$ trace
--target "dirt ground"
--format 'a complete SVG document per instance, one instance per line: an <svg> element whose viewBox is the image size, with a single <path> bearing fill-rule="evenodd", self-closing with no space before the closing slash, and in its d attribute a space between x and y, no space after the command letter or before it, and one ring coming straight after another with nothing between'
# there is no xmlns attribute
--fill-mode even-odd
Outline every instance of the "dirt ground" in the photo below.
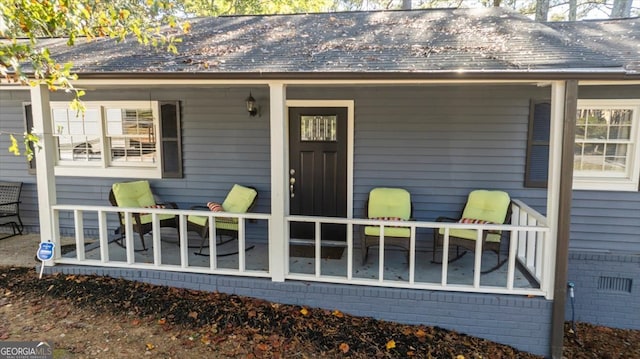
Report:
<svg viewBox="0 0 640 359"><path fill-rule="evenodd" d="M277 304L245 297L156 286L105 277L51 275L39 280L34 268L0 267L0 341L49 341L55 348L55 358L223 358L526 358L538 358L530 354L520 352L510 347L434 327L404 325L347 315L340 312ZM571 326L567 325L565 356L569 358L640 358L640 332L617 330L577 323L576 336L570 333Z"/></svg>
<svg viewBox="0 0 640 359"><path fill-rule="evenodd" d="M156 286L103 277L54 275L38 280L34 260L40 238L36 235L26 235L0 240L0 341L48 341L54 345L54 358L337 358L538 358L530 354L520 352L510 347L434 327L402 325L347 315L339 312L276 304L254 299L215 293L208 293ZM571 324L566 323L564 354L565 358L640 358L640 331L621 330L577 323L573 332Z"/></svg>

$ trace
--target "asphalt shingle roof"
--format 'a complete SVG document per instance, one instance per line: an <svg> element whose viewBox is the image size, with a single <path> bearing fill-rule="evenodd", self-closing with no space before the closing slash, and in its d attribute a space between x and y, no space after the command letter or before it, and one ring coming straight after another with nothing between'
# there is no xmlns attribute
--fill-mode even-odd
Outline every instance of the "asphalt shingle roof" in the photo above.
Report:
<svg viewBox="0 0 640 359"><path fill-rule="evenodd" d="M572 42L576 43L596 51L607 54L615 61L623 63L627 70L640 72L640 18L631 18L629 19L619 19L592 21L566 22L559 22L547 23L548 26L560 32Z"/></svg>
<svg viewBox="0 0 640 359"><path fill-rule="evenodd" d="M103 39L70 47L66 46L64 40L49 40L47 44L55 58L62 62L73 61L78 73L138 73L161 72L228 74L305 73L418 73L476 71L516 71L624 68L630 60L625 56L611 56L608 42L598 41L598 46L582 40L581 36L594 37L589 26L573 36L572 32L582 27L569 24L565 27L535 22L528 18L503 8L475 9L442 9L398 11L325 13L311 14L202 18L191 20L191 31L178 46L179 54L175 55L143 47L133 40L120 45L109 39ZM637 23L633 23L630 49L622 50L632 54L639 42ZM608 30L616 30L616 26L602 25ZM622 29L630 23L618 25Z"/></svg>

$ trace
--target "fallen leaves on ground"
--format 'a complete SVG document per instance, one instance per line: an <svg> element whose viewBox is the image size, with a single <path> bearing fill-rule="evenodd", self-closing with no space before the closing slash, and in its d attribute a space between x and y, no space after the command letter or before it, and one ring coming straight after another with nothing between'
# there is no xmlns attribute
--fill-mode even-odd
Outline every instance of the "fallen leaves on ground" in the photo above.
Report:
<svg viewBox="0 0 640 359"><path fill-rule="evenodd" d="M246 297L152 285L107 277L56 274L38 280L34 269L0 267L0 287L4 292L0 305L0 340L14 340L24 333L24 323L18 323L22 314L11 312L16 309L28 308L36 318L47 315L47 320L70 324L64 327L68 334L55 332L60 328L49 325L47 333L58 335L55 345L68 353L81 353L80 357L131 350L138 350L147 355L170 358L209 356L213 353L218 357L267 358L406 358L539 358L507 346L435 327L405 325L349 315L338 311L279 304ZM566 350L568 358L599 358L597 348L590 348L590 354L579 351L586 346L574 343ZM639 353L640 338L635 337L623 346L627 353ZM613 358L630 357L614 354L621 346L609 340L606 357ZM38 324L36 319L32 327L41 326L27 333L41 333L46 323ZM41 311L44 302L55 303L56 310ZM70 341L72 329L83 331L75 341ZM104 333L120 333L113 338ZM600 335L609 337L612 333L602 332ZM21 340L35 340L28 337L22 336ZM6 328L1 323L11 323Z"/></svg>

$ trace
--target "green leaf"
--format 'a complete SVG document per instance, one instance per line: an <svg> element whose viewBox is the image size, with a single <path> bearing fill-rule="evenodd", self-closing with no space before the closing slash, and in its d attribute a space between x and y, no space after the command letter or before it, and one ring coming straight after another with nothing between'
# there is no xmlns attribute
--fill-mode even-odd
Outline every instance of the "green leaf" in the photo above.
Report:
<svg viewBox="0 0 640 359"><path fill-rule="evenodd" d="M18 142L13 134L11 134L9 135L11 144L8 149L10 153L12 153L17 156L21 155L20 154L20 150L18 144Z"/></svg>

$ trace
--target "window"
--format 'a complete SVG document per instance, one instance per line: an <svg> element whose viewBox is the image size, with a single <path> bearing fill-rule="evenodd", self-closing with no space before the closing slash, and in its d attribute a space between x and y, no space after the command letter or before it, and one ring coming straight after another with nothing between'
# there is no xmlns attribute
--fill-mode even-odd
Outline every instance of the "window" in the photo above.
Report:
<svg viewBox="0 0 640 359"><path fill-rule="evenodd" d="M75 162L83 164L87 162L92 162L98 165L102 162L103 147L101 135L101 117L100 108L88 108L83 113L72 109L68 109L66 104L52 104L52 109L53 133L57 155L58 164ZM65 106L57 109L53 106Z"/></svg>
<svg viewBox="0 0 640 359"><path fill-rule="evenodd" d="M31 134L33 130L32 104L28 103L23 103L24 116L25 124L25 132ZM29 143L29 147L33 153L32 159L27 161L28 173L35 175L36 173L36 163L35 154L36 149L33 143Z"/></svg>
<svg viewBox="0 0 640 359"><path fill-rule="evenodd" d="M69 102L51 102L54 144L56 153L56 175L101 177L99 176L145 178L182 177L179 102L129 101L118 102L84 102L86 110L82 112L69 108ZM28 123L31 117L30 107L24 107Z"/></svg>
<svg viewBox="0 0 640 359"><path fill-rule="evenodd" d="M579 100L578 105L574 154L574 189L600 189L636 191L638 187L639 170L638 141L637 129L640 112L640 100Z"/></svg>
<svg viewBox="0 0 640 359"><path fill-rule="evenodd" d="M640 174L640 148L638 132L638 123L640 119L640 100L578 100L574 152L574 174L573 189L594 190L637 191ZM529 125L525 187L546 187L549 146L550 101L532 101Z"/></svg>

